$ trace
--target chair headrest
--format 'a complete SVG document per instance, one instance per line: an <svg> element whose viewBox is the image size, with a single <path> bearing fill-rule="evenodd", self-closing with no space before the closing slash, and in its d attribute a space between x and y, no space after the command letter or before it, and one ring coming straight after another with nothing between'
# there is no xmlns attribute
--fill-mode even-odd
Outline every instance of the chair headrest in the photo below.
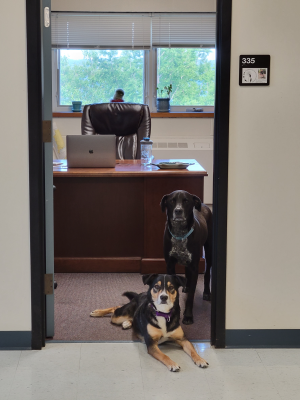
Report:
<svg viewBox="0 0 300 400"><path fill-rule="evenodd" d="M90 105L89 114L91 122L97 134L113 134L117 136L127 136L136 133L143 117L144 109L144 104L126 103L102 103L100 104L94 104Z"/></svg>

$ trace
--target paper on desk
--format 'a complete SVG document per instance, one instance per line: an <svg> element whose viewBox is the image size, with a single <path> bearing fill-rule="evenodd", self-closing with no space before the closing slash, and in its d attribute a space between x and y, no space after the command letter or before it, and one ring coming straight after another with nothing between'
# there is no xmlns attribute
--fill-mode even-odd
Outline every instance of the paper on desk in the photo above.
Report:
<svg viewBox="0 0 300 400"><path fill-rule="evenodd" d="M55 122L53 122L53 144L54 152L56 156L56 158L61 159L66 159L66 146L63 138Z"/></svg>

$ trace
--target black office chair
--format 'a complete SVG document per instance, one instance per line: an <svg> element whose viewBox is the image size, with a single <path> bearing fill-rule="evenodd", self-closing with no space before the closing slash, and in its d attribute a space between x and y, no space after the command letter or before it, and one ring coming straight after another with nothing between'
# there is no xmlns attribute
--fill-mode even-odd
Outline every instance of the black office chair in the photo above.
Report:
<svg viewBox="0 0 300 400"><path fill-rule="evenodd" d="M150 137L151 133L151 120L150 111L148 105L131 103L102 103L98 104L85 105L83 111L81 126L81 135L113 134L117 136L116 155L116 159L141 159L140 142L144 137Z"/></svg>

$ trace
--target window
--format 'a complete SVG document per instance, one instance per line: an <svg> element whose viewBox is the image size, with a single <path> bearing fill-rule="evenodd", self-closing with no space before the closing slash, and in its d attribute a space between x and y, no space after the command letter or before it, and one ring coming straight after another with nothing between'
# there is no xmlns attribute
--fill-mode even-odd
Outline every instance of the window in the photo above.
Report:
<svg viewBox="0 0 300 400"><path fill-rule="evenodd" d="M73 100L81 100L84 104L108 102L112 97L116 88L122 88L126 94L126 101L137 103L144 103L144 90L143 86L144 78L144 50L59 50L58 89L59 98L57 103L61 106L70 106Z"/></svg>
<svg viewBox="0 0 300 400"><path fill-rule="evenodd" d="M170 104L174 106L213 106L215 93L215 73L214 50L210 49L178 48L157 48L157 86L160 90L171 83L173 88L170 98L171 98Z"/></svg>
<svg viewBox="0 0 300 400"><path fill-rule="evenodd" d="M179 109L183 111L189 106L210 106L210 111L214 104L215 72L215 14L188 13L184 14L137 13L107 14L52 13L53 79L53 110L58 111L69 109L73 100L81 100L83 104L109 102L117 88L121 87L125 92L124 100L128 102L144 103L149 104L151 111L156 111L156 97L162 95L157 89L161 90L172 83L171 110L175 111Z"/></svg>

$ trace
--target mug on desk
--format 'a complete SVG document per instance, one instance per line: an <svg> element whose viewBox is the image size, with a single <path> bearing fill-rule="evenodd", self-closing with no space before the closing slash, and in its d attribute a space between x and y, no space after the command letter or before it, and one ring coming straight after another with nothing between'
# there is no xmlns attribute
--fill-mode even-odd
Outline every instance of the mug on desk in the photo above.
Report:
<svg viewBox="0 0 300 400"><path fill-rule="evenodd" d="M72 101L72 111L75 112L81 112L82 102L83 101Z"/></svg>

